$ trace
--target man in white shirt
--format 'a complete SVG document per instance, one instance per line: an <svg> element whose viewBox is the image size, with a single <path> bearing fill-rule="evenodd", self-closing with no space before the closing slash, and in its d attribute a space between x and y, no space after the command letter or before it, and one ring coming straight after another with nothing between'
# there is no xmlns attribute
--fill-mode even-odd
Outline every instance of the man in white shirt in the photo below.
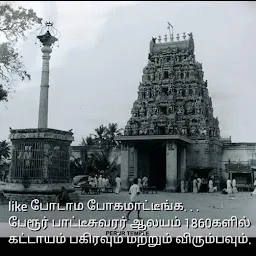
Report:
<svg viewBox="0 0 256 256"><path fill-rule="evenodd" d="M139 202L139 196L141 192L140 193L140 188L138 184L138 180L136 177L133 182L133 184L130 188L129 191L130 197L130 201L134 204L138 202ZM128 210L127 216L127 220L129 220L129 216L130 214L133 210L133 209L129 211ZM140 211L139 209L137 210L138 214L138 219L140 219L139 213L140 215Z"/></svg>
<svg viewBox="0 0 256 256"><path fill-rule="evenodd" d="M120 193L121 189L121 179L119 175L117 175L116 182L116 188L115 193L118 194Z"/></svg>

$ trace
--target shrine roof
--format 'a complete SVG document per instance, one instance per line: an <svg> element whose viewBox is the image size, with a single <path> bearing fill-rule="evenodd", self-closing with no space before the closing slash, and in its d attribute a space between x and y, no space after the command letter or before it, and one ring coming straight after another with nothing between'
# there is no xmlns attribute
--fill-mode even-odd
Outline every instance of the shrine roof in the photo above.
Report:
<svg viewBox="0 0 256 256"><path fill-rule="evenodd" d="M193 52L194 50L194 42L192 33L188 34L189 37L187 38L184 32L183 39L184 40L180 40L180 37L178 33L177 36L177 40L173 40L175 39L172 36L171 41L168 41L167 36L165 38L163 43L160 36L158 40L156 39L158 38L152 38L152 40L150 42L150 54L154 54L166 52L174 50L178 50L179 51L181 50L188 51L188 50Z"/></svg>
<svg viewBox="0 0 256 256"><path fill-rule="evenodd" d="M162 43L156 43L153 48L151 53L160 53L165 50L169 49L170 50L178 48L178 49L183 50L188 50L189 48L189 40L185 40L181 41L177 41Z"/></svg>

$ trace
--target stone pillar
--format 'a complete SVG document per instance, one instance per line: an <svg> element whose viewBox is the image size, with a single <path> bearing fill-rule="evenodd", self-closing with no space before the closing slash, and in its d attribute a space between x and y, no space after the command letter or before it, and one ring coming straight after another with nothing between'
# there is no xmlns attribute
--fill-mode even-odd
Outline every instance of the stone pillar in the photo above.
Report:
<svg viewBox="0 0 256 256"><path fill-rule="evenodd" d="M122 146L121 153L121 189L126 190L128 190L129 171L129 154L128 147L124 146Z"/></svg>
<svg viewBox="0 0 256 256"><path fill-rule="evenodd" d="M52 52L52 48L51 48L53 45L58 39L51 35L49 31L49 29L44 35L38 36L37 37L43 45L42 50L41 50L43 54L42 58L43 58L42 70L41 85L40 98L39 109L38 128L48 128L48 100L49 80L49 67L50 53Z"/></svg>
<svg viewBox="0 0 256 256"><path fill-rule="evenodd" d="M135 147L134 149L134 174L135 178L138 178L138 151Z"/></svg>
<svg viewBox="0 0 256 256"><path fill-rule="evenodd" d="M49 46L44 46L43 48L42 46L43 58L42 70L41 85L40 96L39 111L38 128L47 128L48 126L48 101L49 81L49 66L50 54L52 51L51 47Z"/></svg>
<svg viewBox="0 0 256 256"><path fill-rule="evenodd" d="M173 142L166 144L166 191L168 191L175 192L177 187L177 145Z"/></svg>
<svg viewBox="0 0 256 256"><path fill-rule="evenodd" d="M184 147L180 149L180 168L179 172L180 170L180 176L179 174L180 179L185 181L186 167L186 147Z"/></svg>

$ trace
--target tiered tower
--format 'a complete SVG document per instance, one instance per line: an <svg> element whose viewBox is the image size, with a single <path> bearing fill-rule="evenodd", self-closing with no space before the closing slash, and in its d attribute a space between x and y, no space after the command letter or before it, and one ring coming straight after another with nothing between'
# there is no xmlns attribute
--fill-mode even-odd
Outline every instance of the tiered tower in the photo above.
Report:
<svg viewBox="0 0 256 256"><path fill-rule="evenodd" d="M207 81L204 80L204 73L202 69L202 64L196 61L194 51L194 42L192 33L191 32L186 39L186 35L184 32L182 41L178 33L176 42L172 37L169 43L166 35L163 42L161 42L161 37L152 39L150 43L150 52L148 58L148 64L143 70L142 81L139 86L138 97L134 104L131 112L132 116L129 120L125 128L125 135L181 135L189 137L191 139L199 139L220 138L219 122L213 115L212 101L208 94Z"/></svg>

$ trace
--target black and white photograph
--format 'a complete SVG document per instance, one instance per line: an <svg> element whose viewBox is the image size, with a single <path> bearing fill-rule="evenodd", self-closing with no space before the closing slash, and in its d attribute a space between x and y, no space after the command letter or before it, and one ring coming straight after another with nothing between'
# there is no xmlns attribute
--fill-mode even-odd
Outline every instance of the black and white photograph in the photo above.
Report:
<svg viewBox="0 0 256 256"><path fill-rule="evenodd" d="M154 247L172 243L191 244L195 247L202 247L207 244L228 244L236 247L240 244L252 245L248 239L256 235L256 134L255 101L256 97L255 48L256 6L255 1L209 1L0 1L0 225L0 236L7 238L10 244L29 243L29 237L35 237L37 243L66 243L68 238L73 243L100 243L102 236L111 246L122 243L126 238L128 243Z"/></svg>

